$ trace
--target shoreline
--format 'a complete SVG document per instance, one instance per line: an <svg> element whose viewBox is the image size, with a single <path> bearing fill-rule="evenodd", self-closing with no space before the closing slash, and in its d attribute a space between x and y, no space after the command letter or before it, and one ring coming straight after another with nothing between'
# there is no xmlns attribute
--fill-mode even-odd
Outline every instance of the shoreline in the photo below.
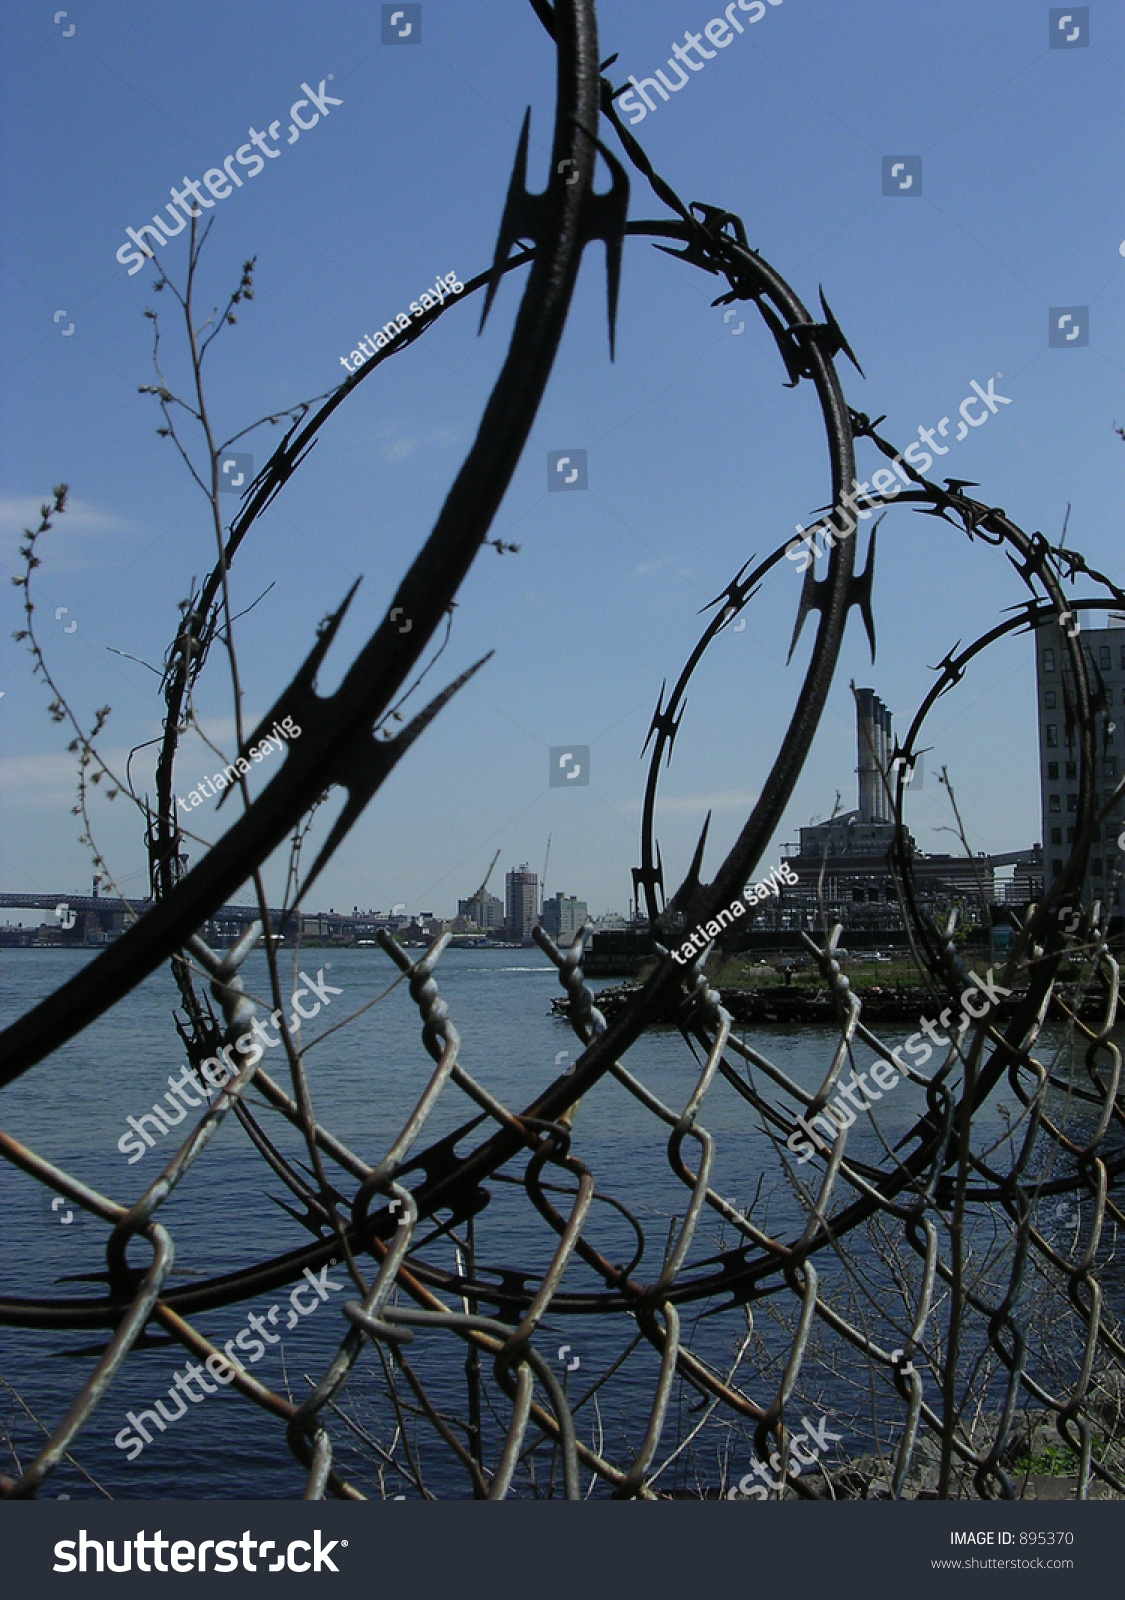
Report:
<svg viewBox="0 0 1125 1600"><path fill-rule="evenodd" d="M734 988L716 986L722 1003L735 1022L777 1025L820 1025L835 1029L838 1020L828 989L820 985L793 985L788 987ZM852 989L862 1004L862 1019L867 1024L891 1022L917 1023L918 1015L934 1005L934 992L919 986L899 987L896 991ZM611 1022L644 984L622 984L595 992L595 1004ZM1072 1006L1078 997L1067 985L1053 994L1047 1018L1056 1021L1067 1020L1061 1004ZM1076 1013L1084 1021L1098 1021L1104 1012L1104 999L1097 993L1085 996ZM1000 1019L1013 1014L1026 998L1026 992L1016 992L996 1004L993 1010ZM684 1002L682 998L666 1006L658 1016L659 1024L679 1026ZM564 995L552 998L551 1014L566 1018L568 1002Z"/></svg>

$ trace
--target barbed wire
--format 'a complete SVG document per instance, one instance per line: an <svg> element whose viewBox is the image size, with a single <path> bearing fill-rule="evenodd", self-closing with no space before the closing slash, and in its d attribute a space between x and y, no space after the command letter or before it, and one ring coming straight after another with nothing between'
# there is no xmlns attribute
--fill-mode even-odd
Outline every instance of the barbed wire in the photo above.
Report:
<svg viewBox="0 0 1125 1600"><path fill-rule="evenodd" d="M788 727L752 812L709 884L702 882L706 827L685 877L668 897L656 828L660 769L671 760L691 676L717 638L758 595L788 548L746 562L722 592L670 695L657 698L635 885L647 908L658 956L652 974L609 1020L582 974L587 928L564 951L539 928L535 939L557 970L581 1054L519 1110L462 1061L461 1035L437 985L446 936L415 962L387 935L378 942L410 987L431 1069L413 1107L376 1157L357 1154L315 1112L300 1039L283 1028L292 1095L249 1056L137 1202L125 1206L3 1133L0 1156L107 1227L103 1295L0 1297L0 1324L111 1335L62 1420L3 1494L32 1497L72 1450L152 1323L196 1356L225 1363L237 1394L280 1421L310 1497L363 1495L346 1457L432 1496L418 1426L478 1499L522 1493L658 1498L718 1449L717 1479L697 1492L817 1497L852 1492L1019 1495L1047 1421L1074 1460L1075 1494L1125 1493L1121 1432L1125 1338L1102 1283L1124 1217L1116 1195L1125 1160L1120 1050L1114 1041L1120 977L1103 906L1075 914L1093 840L1123 790L1100 802L1094 776L1105 686L1063 618L1125 595L1077 554L1023 531L1001 510L910 468L905 492L851 497L869 513L901 501L1005 555L1029 594L1015 614L948 656L881 781L894 788L894 875L907 933L927 984L953 1006L972 983L949 922L939 928L920 897L902 805L930 710L999 639L1058 623L1080 763L1077 838L1061 875L1019 926L995 987L1015 997L1009 1010L975 1013L928 1076L870 1029L838 958L839 926L801 935L829 993L838 1038L814 1088L805 1087L734 1023L700 956L681 966L668 953L676 928L708 923L752 875L791 798L828 699L850 610L858 609L873 645L874 536L860 575L844 499L854 487L856 438L899 460L878 424L848 406L835 358L853 355L822 293L819 321L756 250L733 212L681 200L619 118L599 54L594 0L531 0L559 55L551 180L541 196L527 193L525 122L492 268L467 282L459 301L485 290L485 317L506 273L530 267L509 348L472 450L384 618L328 697L314 687L352 595L325 621L305 662L262 721L288 713L305 729L265 788L191 871L165 871L179 840L156 828L158 902L114 944L0 1035L0 1087L34 1069L171 959L186 1003L191 1060L241 1039L257 1014L239 971L263 932L278 993L269 922L255 924L228 954L211 951L197 931L337 784L348 798L287 910L292 911L394 766L476 668L459 676L392 739L373 738L449 611L514 473L553 365L585 245L607 243L611 342L624 236L648 237L728 286L715 303L751 302L777 345L790 386L812 383L824 426L834 503L812 530L831 535L824 578L809 564L798 599L793 648L811 611L818 624ZM264 1163L298 1202L285 1208L313 1242L183 1286L170 1283L175 1242L159 1215L232 1109ZM273 1390L201 1335L191 1319L344 1261L356 1292L341 1303L338 1345L299 1403ZM170 717L176 717L219 625L218 596L239 544L306 457L320 429L381 360L400 353L451 307L440 306L355 373L310 417L305 406L248 492L215 569L189 602L165 675ZM575 1119L611 1091L625 1094L665 1146L675 1205L630 1206L593 1164ZM849 1123L797 1162L794 1143L855 1075L861 1047L913 1089L920 1108L906 1131L868 1160L848 1151ZM823 1376L868 1387L877 1447L893 1442L893 1461L858 1477L824 1467L816 1425L793 1418ZM596 1318L623 1346L579 1394L540 1346L564 1319ZM654 1090L642 1047L670 1012L697 1073L674 1104ZM502 1236L502 1264L490 1263L476 1222L494 1198L518 1194L543 1230L544 1251ZM1093 1027L1074 1003L1053 1061L1040 1059L1063 965L1078 960L1103 1012ZM672 218L628 222L626 169L599 139L603 121ZM246 1097L251 1088L305 1140L308 1164L287 1155ZM744 1207L720 1192L714 1178L719 1148L743 1164ZM594 1219L612 1213L632 1240L629 1260L611 1259ZM725 1365L694 1347L703 1321L733 1331ZM727 1481L741 1437L763 1468L746 1490ZM985 1113L1005 1084L1019 1110L999 1138ZM465 1352L465 1416L450 1413L450 1356ZM757 1141L719 1134L736 1106L757 1118ZM1043 1216L1062 1197L1076 1208L1068 1241ZM1061 581L1082 575L1095 593L1068 600ZM598 154L612 175L608 194L593 191ZM781 1186L763 1199L766 1148ZM194 994L204 973L222 1020ZM147 1268L128 1263L131 1241L148 1245ZM442 1133L422 1144L439 1105ZM611 1440L602 1407L619 1407Z"/></svg>

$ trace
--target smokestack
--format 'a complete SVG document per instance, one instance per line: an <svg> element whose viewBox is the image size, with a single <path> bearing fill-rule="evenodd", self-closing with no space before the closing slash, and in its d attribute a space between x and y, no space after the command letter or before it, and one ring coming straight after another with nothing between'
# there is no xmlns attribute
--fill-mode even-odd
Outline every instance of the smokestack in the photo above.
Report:
<svg viewBox="0 0 1125 1600"><path fill-rule="evenodd" d="M895 749L895 732L893 728L896 719L891 716L890 706L883 706L883 773L888 774L879 787L879 793L883 803L883 822L890 822L895 814L895 806L891 805L891 791L889 785L891 773L891 758Z"/></svg>
<svg viewBox="0 0 1125 1600"><path fill-rule="evenodd" d="M858 806L861 823L878 820L879 779L876 759L878 744L876 705L877 701L872 688L861 688L856 691L857 717L858 791Z"/></svg>

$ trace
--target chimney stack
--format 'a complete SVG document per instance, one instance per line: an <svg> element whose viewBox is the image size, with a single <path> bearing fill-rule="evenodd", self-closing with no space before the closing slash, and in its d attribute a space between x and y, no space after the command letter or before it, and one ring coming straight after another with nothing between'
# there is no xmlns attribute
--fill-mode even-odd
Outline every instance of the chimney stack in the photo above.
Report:
<svg viewBox="0 0 1125 1600"><path fill-rule="evenodd" d="M858 788L858 806L861 823L878 820L878 774L876 756L878 751L875 708L876 698L871 688L861 688L856 691L857 719Z"/></svg>
<svg viewBox="0 0 1125 1600"><path fill-rule="evenodd" d="M889 709L871 688L857 689L858 806L861 822L888 822L892 820L892 805L886 782L889 777L893 746L893 717Z"/></svg>
<svg viewBox="0 0 1125 1600"><path fill-rule="evenodd" d="M880 781L880 795L882 810L882 820L889 822L893 820L892 794L889 788L890 768L894 747L892 714L887 706L882 704L883 739L882 766L886 779Z"/></svg>

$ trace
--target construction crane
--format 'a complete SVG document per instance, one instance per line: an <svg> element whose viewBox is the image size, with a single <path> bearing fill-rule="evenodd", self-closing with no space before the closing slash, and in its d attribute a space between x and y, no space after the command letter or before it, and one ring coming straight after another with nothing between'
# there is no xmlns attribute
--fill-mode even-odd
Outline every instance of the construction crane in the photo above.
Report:
<svg viewBox="0 0 1125 1600"><path fill-rule="evenodd" d="M483 902L488 882L490 878L501 853L499 848L495 854L483 881L477 891L471 898L472 901Z"/></svg>
<svg viewBox="0 0 1125 1600"><path fill-rule="evenodd" d="M546 881L552 835L549 832L546 848L543 870L540 882L540 915L545 899Z"/></svg>

